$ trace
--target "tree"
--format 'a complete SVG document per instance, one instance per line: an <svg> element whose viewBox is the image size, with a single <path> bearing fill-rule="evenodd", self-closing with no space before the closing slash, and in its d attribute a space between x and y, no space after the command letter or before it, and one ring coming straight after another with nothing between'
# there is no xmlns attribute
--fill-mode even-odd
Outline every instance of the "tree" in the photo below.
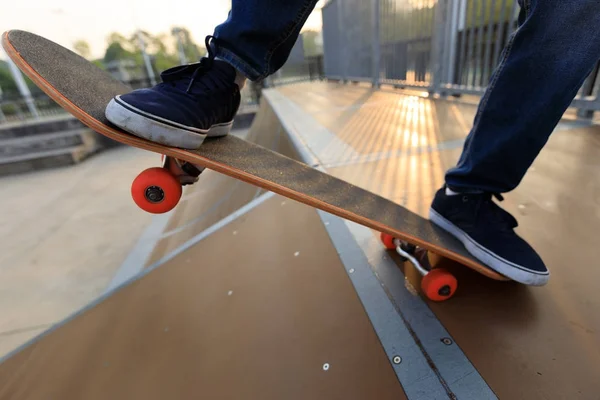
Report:
<svg viewBox="0 0 600 400"><path fill-rule="evenodd" d="M175 37L176 41L180 42L184 53L186 58L191 62L198 61L206 52L205 46L199 46L195 44L188 29L180 27L172 27L172 33ZM175 43L178 45L180 43Z"/></svg>
<svg viewBox="0 0 600 400"><path fill-rule="evenodd" d="M89 44L84 40L77 40L73 45L74 48L77 53L81 56L87 59L89 59L91 54L91 52Z"/></svg>
<svg viewBox="0 0 600 400"><path fill-rule="evenodd" d="M110 44L117 43L121 46L120 47L129 52L133 53L137 47L137 39L135 35L131 38L127 38L121 34L116 32L112 32L107 38L107 42Z"/></svg>
<svg viewBox="0 0 600 400"><path fill-rule="evenodd" d="M102 63L99 60L93 61L96 65L106 64L114 61L123 60L132 60L139 67L141 71L145 71L144 61L142 51L142 46L144 46L144 50L151 60L152 66L156 73L162 71L179 64L178 50L176 45L172 45L172 36L167 33L161 33L154 35L146 31L139 31L128 37L116 32L112 33L107 36L107 46ZM204 48L195 44L188 30L184 28L176 28L170 33L177 36L181 42L182 47L187 59L191 62L197 61L205 52ZM84 51L84 45L78 49Z"/></svg>
<svg viewBox="0 0 600 400"><path fill-rule="evenodd" d="M146 53L153 58L153 65L156 70L155 72L159 72L169 68L177 64L178 62L177 56L168 52L166 44L168 38L167 34L163 33L153 35L144 31L140 32L146 48ZM138 39L138 41L138 47L140 44Z"/></svg>
<svg viewBox="0 0 600 400"><path fill-rule="evenodd" d="M310 57L319 55L323 54L322 40L318 31L308 30L302 33L304 53L306 57Z"/></svg>
<svg viewBox="0 0 600 400"><path fill-rule="evenodd" d="M0 60L0 86L2 89L4 98L15 97L20 96L20 92L7 63L7 62ZM23 75L24 80L33 95L40 94L42 93L41 89L30 80L27 76Z"/></svg>
<svg viewBox="0 0 600 400"><path fill-rule="evenodd" d="M105 53L104 60L105 63L109 63L116 60L122 60L135 58L135 54L123 48L122 44L117 42L113 42L108 45Z"/></svg>
<svg viewBox="0 0 600 400"><path fill-rule="evenodd" d="M3 96L6 98L14 95L18 95L18 89L16 84L13 79L7 64L3 61L0 60L0 86L3 92Z"/></svg>

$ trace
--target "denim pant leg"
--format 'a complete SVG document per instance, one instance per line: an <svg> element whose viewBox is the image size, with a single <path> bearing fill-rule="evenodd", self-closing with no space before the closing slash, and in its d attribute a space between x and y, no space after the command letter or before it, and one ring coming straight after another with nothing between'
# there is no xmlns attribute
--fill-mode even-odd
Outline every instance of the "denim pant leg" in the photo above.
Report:
<svg viewBox="0 0 600 400"><path fill-rule="evenodd" d="M486 191L500 193L511 191L517 186L547 141L550 135L575 96L583 82L600 58L600 3L596 0L523 0L519 27L511 37L503 53L501 61L493 74L488 87L480 102L471 132L468 136L457 166L446 173L446 182L449 187L459 191Z"/></svg>
<svg viewBox="0 0 600 400"><path fill-rule="evenodd" d="M214 39L212 43L216 56L229 62L251 80L262 79L277 71L286 61L299 35L300 31L318 0L232 0L232 8L226 21L215 28Z"/></svg>

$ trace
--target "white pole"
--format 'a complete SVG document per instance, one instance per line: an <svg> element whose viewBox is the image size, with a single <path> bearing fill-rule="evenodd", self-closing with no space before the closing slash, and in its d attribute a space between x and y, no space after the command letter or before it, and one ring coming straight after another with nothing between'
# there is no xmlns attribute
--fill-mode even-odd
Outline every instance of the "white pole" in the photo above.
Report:
<svg viewBox="0 0 600 400"><path fill-rule="evenodd" d="M156 86L156 80L155 75L153 69L151 65L150 58L146 51L146 46L144 41L140 30L138 30L137 35L139 43L143 57L146 70L152 86Z"/></svg>
<svg viewBox="0 0 600 400"><path fill-rule="evenodd" d="M11 59L7 57L9 68L14 79L20 92L26 103L30 112L35 118L39 118L40 116L35 105L30 91L23 77L21 72Z"/></svg>

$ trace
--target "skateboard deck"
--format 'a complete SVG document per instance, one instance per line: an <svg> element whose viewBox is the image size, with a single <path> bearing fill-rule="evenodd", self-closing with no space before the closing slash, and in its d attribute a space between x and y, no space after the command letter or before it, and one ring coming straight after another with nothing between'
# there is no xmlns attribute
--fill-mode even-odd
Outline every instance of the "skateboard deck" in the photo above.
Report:
<svg viewBox="0 0 600 400"><path fill-rule="evenodd" d="M115 95L127 93L132 89L114 78L108 73L77 54L47 39L25 31L13 30L3 33L2 44L8 55L27 76L57 103L93 130L121 143L161 154L210 169L344 218L375 230L390 238L396 238L433 253L460 263L492 279L505 281L509 279L488 268L471 255L459 241L424 218L389 200L320 171L307 165L255 144L231 135L206 139L198 150L188 150L164 146L132 135L115 127L104 116L105 107Z"/></svg>

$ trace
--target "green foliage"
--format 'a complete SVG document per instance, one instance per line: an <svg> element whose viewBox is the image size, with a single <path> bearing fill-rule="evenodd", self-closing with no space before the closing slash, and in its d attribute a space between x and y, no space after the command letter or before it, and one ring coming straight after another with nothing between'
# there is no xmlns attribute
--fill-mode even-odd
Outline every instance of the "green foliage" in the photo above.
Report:
<svg viewBox="0 0 600 400"><path fill-rule="evenodd" d="M82 40L77 40L73 45L74 50L81 56L87 59L89 59L91 52L89 44L86 41Z"/></svg>
<svg viewBox="0 0 600 400"><path fill-rule="evenodd" d="M16 96L20 95L17 85L13 78L7 62L0 60L0 86L2 89L3 97L9 97ZM32 94L37 94L42 92L26 75L22 75L28 87Z"/></svg>
<svg viewBox="0 0 600 400"><path fill-rule="evenodd" d="M176 45L180 45L186 58L189 62L193 62L198 61L201 57L205 55L206 51L205 46L199 46L193 42L190 32L186 28L178 27L174 27L172 30L173 35L179 39L179 43L176 43Z"/></svg>
<svg viewBox="0 0 600 400"><path fill-rule="evenodd" d="M127 50L123 47L121 43L117 42L113 42L108 45L104 57L104 62L107 63L118 60L135 59L135 54Z"/></svg>
<svg viewBox="0 0 600 400"><path fill-rule="evenodd" d="M7 64L3 61L0 60L0 87L2 88L3 96L6 97L18 94L17 86L13 79Z"/></svg>
<svg viewBox="0 0 600 400"><path fill-rule="evenodd" d="M199 46L193 42L190 32L187 29L175 27L170 33L162 33L155 35L145 31L141 31L139 35L135 34L128 38L121 34L114 32L107 37L107 41L108 45L103 60L104 64L120 60L133 60L138 67L145 72L145 66L141 48L140 35L145 47L145 51L150 56L156 75L164 70L179 64L178 50L175 35L179 36L186 57L189 62L193 62L198 61L200 57L204 55L206 51L203 47ZM102 65L99 62L95 65Z"/></svg>
<svg viewBox="0 0 600 400"><path fill-rule="evenodd" d="M92 60L91 62L98 67L102 69L105 69L105 66L102 60Z"/></svg>
<svg viewBox="0 0 600 400"><path fill-rule="evenodd" d="M407 1L381 0L380 6L381 14L380 26L381 30L381 39L385 42L430 37L434 29L435 8L434 3L425 1L413 3ZM482 18L484 26L490 23L497 23L508 20L512 11L515 0L466 0L465 19L465 27L469 29L476 28L482 25Z"/></svg>
<svg viewBox="0 0 600 400"><path fill-rule="evenodd" d="M155 55L154 62L154 66L158 72L160 72L179 64L179 58L174 54L160 53Z"/></svg>
<svg viewBox="0 0 600 400"><path fill-rule="evenodd" d="M501 22L499 18L503 17L503 21L505 21L509 18L512 11L513 5L516 0L506 0L506 4L504 6L504 10L502 10L503 4L503 0L470 0L467 5L466 20L466 27L471 28L481 26L482 15L484 25L489 24L491 15L493 23ZM491 9L494 12L490 13Z"/></svg>
<svg viewBox="0 0 600 400"><path fill-rule="evenodd" d="M323 50L322 45L318 44L319 32L310 30L308 30L302 33L303 45L304 53L306 57L310 57L319 55L323 54Z"/></svg>

